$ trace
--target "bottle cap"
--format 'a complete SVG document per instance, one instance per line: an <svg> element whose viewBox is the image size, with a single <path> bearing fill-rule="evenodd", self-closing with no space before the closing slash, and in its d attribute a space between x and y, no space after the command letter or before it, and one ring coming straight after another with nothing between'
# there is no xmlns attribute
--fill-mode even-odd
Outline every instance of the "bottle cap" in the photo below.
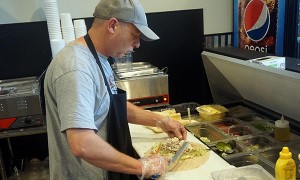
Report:
<svg viewBox="0 0 300 180"><path fill-rule="evenodd" d="M282 158L287 159L292 157L292 153L290 152L288 147L283 147L281 152L279 154L281 159Z"/></svg>
<svg viewBox="0 0 300 180"><path fill-rule="evenodd" d="M285 120L283 115L280 120L275 121L275 126L279 128L289 128L289 121Z"/></svg>

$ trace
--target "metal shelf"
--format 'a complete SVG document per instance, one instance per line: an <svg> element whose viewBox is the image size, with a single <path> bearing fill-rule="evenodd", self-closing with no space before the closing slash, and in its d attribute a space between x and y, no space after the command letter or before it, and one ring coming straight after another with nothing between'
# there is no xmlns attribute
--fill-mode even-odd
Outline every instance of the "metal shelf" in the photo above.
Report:
<svg viewBox="0 0 300 180"><path fill-rule="evenodd" d="M30 135L45 133L47 132L47 129L46 124L44 124L40 126L29 127L18 129L13 129L0 131L0 139L14 137Z"/></svg>

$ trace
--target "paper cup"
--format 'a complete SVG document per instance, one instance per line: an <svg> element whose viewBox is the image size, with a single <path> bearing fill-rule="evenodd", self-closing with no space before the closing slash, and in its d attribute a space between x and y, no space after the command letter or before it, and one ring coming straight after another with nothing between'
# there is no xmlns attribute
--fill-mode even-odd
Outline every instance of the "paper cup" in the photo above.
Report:
<svg viewBox="0 0 300 180"><path fill-rule="evenodd" d="M52 54L52 58L54 58L59 51L65 46L65 42L64 39L51 39L50 42Z"/></svg>

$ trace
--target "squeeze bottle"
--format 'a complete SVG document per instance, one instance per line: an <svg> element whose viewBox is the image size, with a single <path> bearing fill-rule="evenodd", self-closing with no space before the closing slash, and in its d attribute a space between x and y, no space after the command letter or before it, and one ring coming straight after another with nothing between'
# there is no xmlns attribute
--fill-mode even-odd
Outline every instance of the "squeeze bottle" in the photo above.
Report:
<svg viewBox="0 0 300 180"><path fill-rule="evenodd" d="M279 153L279 157L276 163L275 170L275 176L276 180L295 180L296 178L296 166L295 162L292 158L292 153L290 152L288 147L283 147L281 152Z"/></svg>
<svg viewBox="0 0 300 180"><path fill-rule="evenodd" d="M275 121L274 135L275 139L277 139L279 141L289 141L290 139L290 129L289 122L286 120L285 120L283 116L282 116L280 120Z"/></svg>

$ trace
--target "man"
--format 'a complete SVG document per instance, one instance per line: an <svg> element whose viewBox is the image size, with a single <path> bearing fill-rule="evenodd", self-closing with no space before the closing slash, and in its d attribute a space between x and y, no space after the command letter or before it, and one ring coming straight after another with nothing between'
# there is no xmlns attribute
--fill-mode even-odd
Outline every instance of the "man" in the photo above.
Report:
<svg viewBox="0 0 300 180"><path fill-rule="evenodd" d="M101 0L95 9L94 15L95 19L87 35L75 40L58 53L49 66L46 74L44 84L46 104L46 111L50 166L50 179L56 180L69 179L129 179L128 174L137 175L148 178L153 175L162 175L166 173L169 160L159 156L146 157L136 160L133 156L133 151L128 127L128 123L140 124L150 126L157 126L161 128L171 137L175 136L181 139L186 139L186 131L181 124L151 112L146 111L125 101L127 95L116 87L110 65L107 57L121 57L139 47L141 38L148 41L160 39L148 26L145 13L138 0Z"/></svg>

